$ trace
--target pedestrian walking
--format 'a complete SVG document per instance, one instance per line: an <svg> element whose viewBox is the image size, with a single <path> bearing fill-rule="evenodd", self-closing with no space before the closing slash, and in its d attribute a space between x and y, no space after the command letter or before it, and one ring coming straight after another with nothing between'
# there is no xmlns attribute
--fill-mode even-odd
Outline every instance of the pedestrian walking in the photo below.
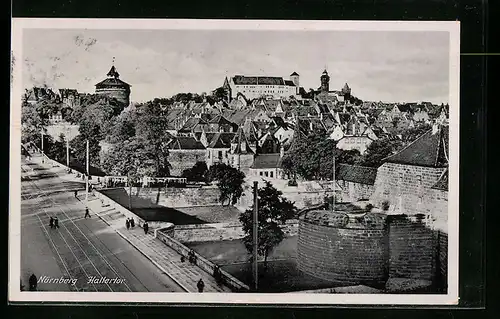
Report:
<svg viewBox="0 0 500 319"><path fill-rule="evenodd" d="M201 294L203 292L205 284L204 283L202 279L200 277L200 279L197 284L198 290Z"/></svg>
<svg viewBox="0 0 500 319"><path fill-rule="evenodd" d="M52 217L50 217L49 225L51 229L54 228L54 218Z"/></svg>
<svg viewBox="0 0 500 319"><path fill-rule="evenodd" d="M29 291L36 291L37 289L37 281L38 281L36 276L34 275L36 274L32 274L29 278Z"/></svg>
<svg viewBox="0 0 500 319"><path fill-rule="evenodd" d="M87 217L90 218L89 210L88 207L86 207L85 212L85 220Z"/></svg>
<svg viewBox="0 0 500 319"><path fill-rule="evenodd" d="M126 220L126 225L127 231L130 227L130 223L128 217Z"/></svg>
<svg viewBox="0 0 500 319"><path fill-rule="evenodd" d="M59 228L59 226L58 217L55 217L54 220L54 228Z"/></svg>
<svg viewBox="0 0 500 319"><path fill-rule="evenodd" d="M130 225L132 229L135 225L135 222L133 218L130 218Z"/></svg>
<svg viewBox="0 0 500 319"><path fill-rule="evenodd" d="M147 234L149 229L149 226L147 222L145 222L143 226L145 234Z"/></svg>

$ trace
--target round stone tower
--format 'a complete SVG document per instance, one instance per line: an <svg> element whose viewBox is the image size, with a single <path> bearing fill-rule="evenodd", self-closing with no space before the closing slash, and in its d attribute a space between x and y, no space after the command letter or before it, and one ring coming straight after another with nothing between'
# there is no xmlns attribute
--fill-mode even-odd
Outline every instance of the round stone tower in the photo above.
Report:
<svg viewBox="0 0 500 319"><path fill-rule="evenodd" d="M341 204L338 204L335 211L321 210L314 210L302 214L299 219L299 225L297 249L297 260L298 268L303 272L316 277L335 282L340 282L348 284L382 284L387 280L388 272L387 258L388 248L386 241L386 215L369 212L365 210L356 211L343 209Z"/></svg>
<svg viewBox="0 0 500 319"><path fill-rule="evenodd" d="M110 70L107 75L107 78L95 85L96 87L96 94L104 95L109 97L114 98L121 103L126 107L130 104L130 88L131 86L127 83L119 79L119 74L113 64Z"/></svg>
<svg viewBox="0 0 500 319"><path fill-rule="evenodd" d="M321 81L321 89L320 87L321 92L328 92L329 90L329 84L330 78L327 71L325 69L322 74L320 79Z"/></svg>

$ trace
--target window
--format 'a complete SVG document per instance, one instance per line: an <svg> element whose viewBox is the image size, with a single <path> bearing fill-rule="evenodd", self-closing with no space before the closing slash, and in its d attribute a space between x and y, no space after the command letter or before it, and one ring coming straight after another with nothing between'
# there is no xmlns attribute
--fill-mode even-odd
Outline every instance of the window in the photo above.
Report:
<svg viewBox="0 0 500 319"><path fill-rule="evenodd" d="M218 158L221 159L222 157L222 151L218 151Z"/></svg>
<svg viewBox="0 0 500 319"><path fill-rule="evenodd" d="M268 172L266 170L265 175L265 177L268 177Z"/></svg>
<svg viewBox="0 0 500 319"><path fill-rule="evenodd" d="M270 177L273 178L273 172L270 172Z"/></svg>
<svg viewBox="0 0 500 319"><path fill-rule="evenodd" d="M261 170L259 173L260 176L263 176L263 172Z"/></svg>

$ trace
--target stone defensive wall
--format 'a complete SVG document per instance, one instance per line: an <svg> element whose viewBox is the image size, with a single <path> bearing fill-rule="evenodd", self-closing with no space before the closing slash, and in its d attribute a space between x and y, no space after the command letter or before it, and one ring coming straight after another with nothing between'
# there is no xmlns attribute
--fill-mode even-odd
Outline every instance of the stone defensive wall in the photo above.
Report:
<svg viewBox="0 0 500 319"><path fill-rule="evenodd" d="M182 207L211 206L217 206L222 204L219 201L220 192L217 186L204 186L202 187L198 187L176 188L172 187L164 188L152 188L132 187L132 195L141 197L149 200L158 205L175 208ZM126 192L129 193L129 188L125 187Z"/></svg>
<svg viewBox="0 0 500 319"><path fill-rule="evenodd" d="M391 282L390 279L405 279L409 281L415 281L424 282L426 286L446 287L447 271L447 235L441 231L430 228L421 220L416 217L410 217L403 215L392 216L381 213L365 212L353 212L314 210L305 213L299 217L299 225L297 247L297 262L300 270L316 277L328 280L339 281L355 285L361 284L381 286ZM402 287L396 285L390 288L400 292Z"/></svg>

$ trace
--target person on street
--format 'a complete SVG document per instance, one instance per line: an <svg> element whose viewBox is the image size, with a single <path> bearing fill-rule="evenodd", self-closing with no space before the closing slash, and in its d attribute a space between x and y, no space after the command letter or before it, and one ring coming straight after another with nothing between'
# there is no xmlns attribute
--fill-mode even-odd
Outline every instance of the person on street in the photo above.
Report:
<svg viewBox="0 0 500 319"><path fill-rule="evenodd" d="M89 210L88 207L86 207L85 212L85 218L84 216L85 220L87 217L90 218Z"/></svg>
<svg viewBox="0 0 500 319"><path fill-rule="evenodd" d="M58 216L57 218L57 215L54 219L54 228L59 228Z"/></svg>
<svg viewBox="0 0 500 319"><path fill-rule="evenodd" d="M54 218L52 217L50 217L49 225L52 230L54 227Z"/></svg>
<svg viewBox="0 0 500 319"><path fill-rule="evenodd" d="M130 223L128 217L126 220L126 225L127 231L130 227Z"/></svg>
<svg viewBox="0 0 500 319"><path fill-rule="evenodd" d="M201 294L203 292L205 284L204 283L202 279L200 277L200 279L197 284L198 290Z"/></svg>
<svg viewBox="0 0 500 319"><path fill-rule="evenodd" d="M145 234L147 234L149 229L148 223L146 222L145 222L143 227L144 229Z"/></svg>
<svg viewBox="0 0 500 319"><path fill-rule="evenodd" d="M36 291L37 289L37 281L38 281L36 276L34 275L36 274L32 274L29 278L29 290L32 291Z"/></svg>
<svg viewBox="0 0 500 319"><path fill-rule="evenodd" d="M135 225L135 222L133 218L130 218L130 225L132 229Z"/></svg>

